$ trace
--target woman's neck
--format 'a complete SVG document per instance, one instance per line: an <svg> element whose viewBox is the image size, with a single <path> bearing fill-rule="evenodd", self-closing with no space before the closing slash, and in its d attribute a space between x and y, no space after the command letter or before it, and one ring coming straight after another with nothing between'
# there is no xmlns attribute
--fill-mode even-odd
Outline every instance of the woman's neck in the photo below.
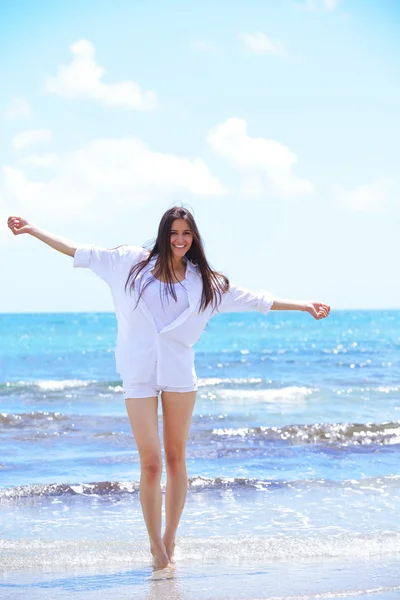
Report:
<svg viewBox="0 0 400 600"><path fill-rule="evenodd" d="M184 262L184 260L180 258L176 259L177 258L172 257L172 269L176 274L181 273L181 274L185 272L186 268L186 262Z"/></svg>
<svg viewBox="0 0 400 600"><path fill-rule="evenodd" d="M175 260L173 256L171 263L171 267L172 273L175 278L177 282L184 281L186 274L186 263L182 258L176 259ZM164 280L160 278L160 274L158 270L157 263L155 267L151 272L154 277L162 281Z"/></svg>

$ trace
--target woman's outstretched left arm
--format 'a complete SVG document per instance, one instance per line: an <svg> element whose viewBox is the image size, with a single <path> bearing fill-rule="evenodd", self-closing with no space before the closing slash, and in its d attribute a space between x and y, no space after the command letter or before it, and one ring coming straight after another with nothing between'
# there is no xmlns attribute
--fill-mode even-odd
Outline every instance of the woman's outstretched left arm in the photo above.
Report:
<svg viewBox="0 0 400 600"><path fill-rule="evenodd" d="M311 314L315 319L320 319L324 318L328 316L330 312L330 306L326 304L319 302L313 302L297 301L289 300L278 298L274 298L274 300L270 310L297 310L307 312Z"/></svg>
<svg viewBox="0 0 400 600"><path fill-rule="evenodd" d="M218 312L233 312L256 311L266 314L271 310L297 310L310 313L314 318L319 320L328 316L330 311L330 306L321 302L301 301L283 299L264 291L255 292L235 285L230 285L229 290L222 295L221 301L218 307Z"/></svg>

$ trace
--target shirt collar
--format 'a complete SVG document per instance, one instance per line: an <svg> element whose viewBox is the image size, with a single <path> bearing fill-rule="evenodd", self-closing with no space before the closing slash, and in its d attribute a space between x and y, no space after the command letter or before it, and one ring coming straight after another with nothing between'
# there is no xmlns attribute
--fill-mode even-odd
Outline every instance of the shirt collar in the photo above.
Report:
<svg viewBox="0 0 400 600"><path fill-rule="evenodd" d="M186 278L194 277L197 273L197 268L189 259L185 258L186 266ZM156 263L157 257L158 256L156 256L151 259L146 268L145 271L147 272L152 271Z"/></svg>
<svg viewBox="0 0 400 600"><path fill-rule="evenodd" d="M193 276L197 274L197 267L188 259L186 259L186 278L189 276Z"/></svg>

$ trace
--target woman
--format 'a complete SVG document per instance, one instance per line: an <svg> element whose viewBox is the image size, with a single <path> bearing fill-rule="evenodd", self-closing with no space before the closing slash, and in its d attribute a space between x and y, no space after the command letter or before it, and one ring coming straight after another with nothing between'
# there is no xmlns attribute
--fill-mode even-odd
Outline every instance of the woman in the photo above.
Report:
<svg viewBox="0 0 400 600"><path fill-rule="evenodd" d="M224 275L211 269L207 261L197 226L191 213L184 208L174 207L165 212L161 220L155 245L151 251L135 246L122 246L112 249L105 249L93 246L81 246L55 236L32 225L22 218L13 216L8 219L8 226L15 235L28 233L57 250L74 258L74 267L87 267L109 284L113 297L118 327L116 354L117 369L122 379L127 412L139 452L141 466L140 499L149 537L154 568L165 568L173 559L176 533L185 502L187 487L186 446L197 389L192 346L197 342L210 318L217 313L255 310L265 314L270 310L299 310L309 312L316 320L329 316L330 306L317 302L301 302L278 299L265 292L255 293L230 284ZM167 475L165 506L166 522L165 533L161 535L161 507L162 499L160 486L162 465L157 413L159 392L161 396L163 416L163 436Z"/></svg>

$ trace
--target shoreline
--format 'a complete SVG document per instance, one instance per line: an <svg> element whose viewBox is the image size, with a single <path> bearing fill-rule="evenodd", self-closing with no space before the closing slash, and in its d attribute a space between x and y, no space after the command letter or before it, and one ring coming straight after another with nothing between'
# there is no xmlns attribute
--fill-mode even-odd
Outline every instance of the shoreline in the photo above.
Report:
<svg viewBox="0 0 400 600"><path fill-rule="evenodd" d="M81 595L88 600L99 600L111 594L119 600L142 598L148 600L323 600L339 598L351 598L379 600L394 600L400 596L400 583L398 573L398 556L381 560L344 560L340 559L267 562L253 563L217 562L205 559L190 563L179 557L175 567L153 572L149 561L131 568L127 566L121 568L111 567L99 569L94 567L55 569L0 570L0 596L11 600L28 596L32 600L43 600L48 598L60 600Z"/></svg>

